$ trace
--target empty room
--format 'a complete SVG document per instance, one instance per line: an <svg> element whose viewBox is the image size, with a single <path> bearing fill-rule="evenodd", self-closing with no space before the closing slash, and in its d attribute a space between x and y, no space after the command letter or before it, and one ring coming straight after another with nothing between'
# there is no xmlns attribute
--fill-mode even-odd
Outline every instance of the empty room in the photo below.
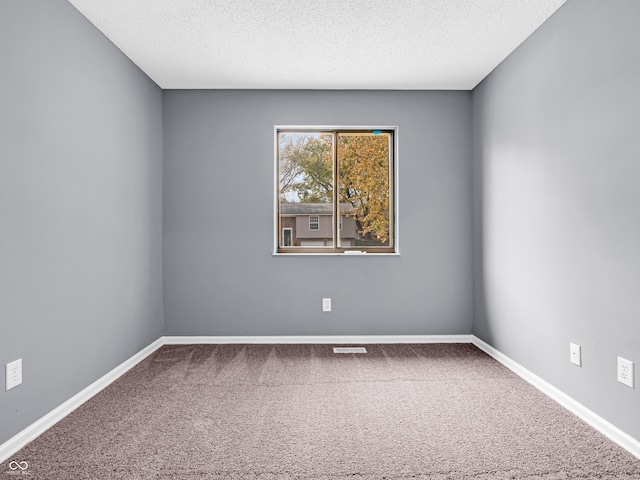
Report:
<svg viewBox="0 0 640 480"><path fill-rule="evenodd" d="M0 0L0 360L4 382L0 392L0 478L67 479L440 479L640 479L640 187L640 2L636 0L347 0L262 2L255 0Z"/></svg>

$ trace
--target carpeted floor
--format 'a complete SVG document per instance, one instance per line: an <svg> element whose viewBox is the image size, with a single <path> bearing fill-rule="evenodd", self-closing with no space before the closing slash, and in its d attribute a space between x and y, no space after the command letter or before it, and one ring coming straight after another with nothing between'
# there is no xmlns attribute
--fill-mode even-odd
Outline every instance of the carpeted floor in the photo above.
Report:
<svg viewBox="0 0 640 480"><path fill-rule="evenodd" d="M434 479L547 479L640 479L640 461L473 346L465 344L430 344L422 345L367 345L368 354L334 354L330 345L205 345L165 346L11 458L28 462L30 479L231 479L254 480L297 479ZM8 462L0 466L0 478L9 471Z"/></svg>

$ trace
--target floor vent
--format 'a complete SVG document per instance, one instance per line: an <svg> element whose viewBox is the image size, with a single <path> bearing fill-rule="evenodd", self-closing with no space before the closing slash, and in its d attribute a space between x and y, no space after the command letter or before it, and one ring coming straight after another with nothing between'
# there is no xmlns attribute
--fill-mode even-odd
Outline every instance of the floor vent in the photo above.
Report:
<svg viewBox="0 0 640 480"><path fill-rule="evenodd" d="M334 353L367 353L365 348L363 347L334 347L333 350Z"/></svg>

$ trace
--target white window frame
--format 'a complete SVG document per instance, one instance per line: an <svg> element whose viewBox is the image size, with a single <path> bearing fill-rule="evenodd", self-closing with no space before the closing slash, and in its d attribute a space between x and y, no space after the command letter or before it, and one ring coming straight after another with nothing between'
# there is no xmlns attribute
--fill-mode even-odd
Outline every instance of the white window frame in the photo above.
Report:
<svg viewBox="0 0 640 480"><path fill-rule="evenodd" d="M308 221L309 225L308 226L310 231L319 231L320 229L320 216L318 215L309 215L309 217ZM312 228L312 224L315 225L316 228ZM312 222L312 218L316 220Z"/></svg>
<svg viewBox="0 0 640 480"><path fill-rule="evenodd" d="M393 191L392 195L393 201L393 223L391 227L393 231L393 251L383 252L375 252L374 256L400 256L400 217L399 182L400 174L399 167L400 161L399 136L399 129L397 125L377 125L373 126L363 125L282 125L274 125L274 170L275 192L279 191L279 177L278 132L283 131L301 131L316 132L320 131L365 130L389 130L393 132L393 140L392 147L393 151L392 170L393 177L392 184ZM277 192L274 196L274 232L275 230L273 256L305 255L318 256L335 255L364 254L369 252L363 251L358 251L358 248L350 248L343 251L317 251L313 248L307 251L285 252L279 250L279 196ZM340 231L342 228L342 218L340 218Z"/></svg>

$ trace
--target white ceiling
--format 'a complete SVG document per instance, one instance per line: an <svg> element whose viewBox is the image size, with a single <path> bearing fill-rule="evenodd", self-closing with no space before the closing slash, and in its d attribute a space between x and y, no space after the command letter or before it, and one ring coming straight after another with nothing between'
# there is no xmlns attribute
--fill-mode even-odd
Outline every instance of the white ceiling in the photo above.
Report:
<svg viewBox="0 0 640 480"><path fill-rule="evenodd" d="M468 90L473 88L567 0L150 0L68 0L163 89L435 89Z"/></svg>

